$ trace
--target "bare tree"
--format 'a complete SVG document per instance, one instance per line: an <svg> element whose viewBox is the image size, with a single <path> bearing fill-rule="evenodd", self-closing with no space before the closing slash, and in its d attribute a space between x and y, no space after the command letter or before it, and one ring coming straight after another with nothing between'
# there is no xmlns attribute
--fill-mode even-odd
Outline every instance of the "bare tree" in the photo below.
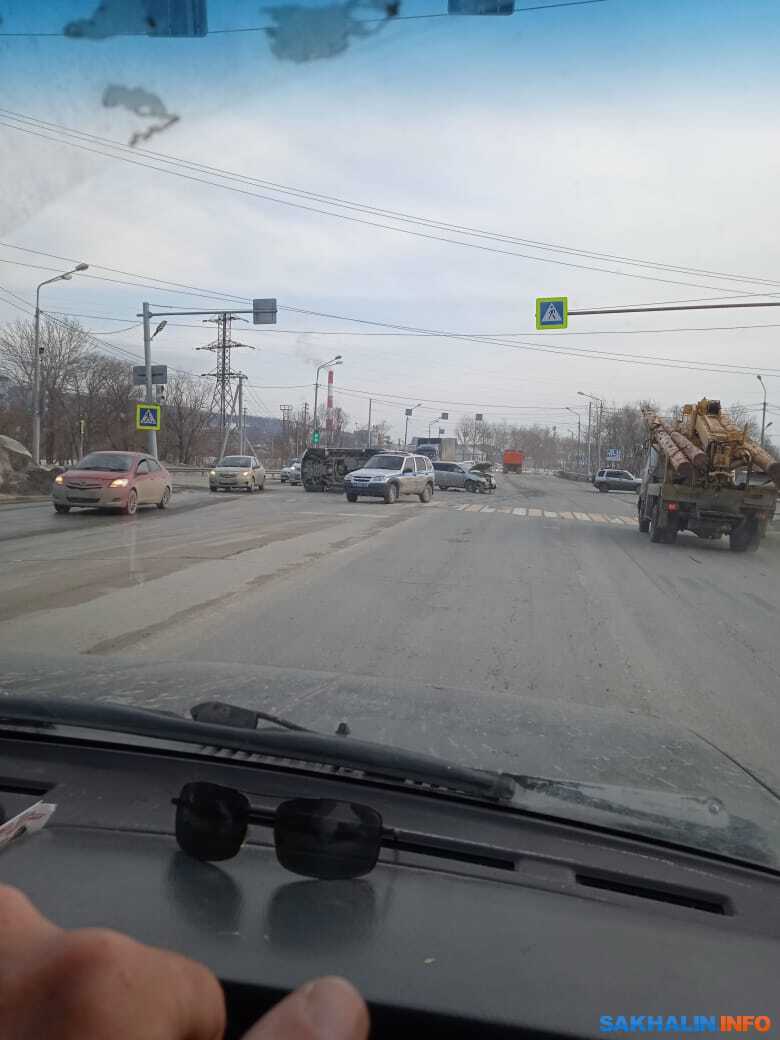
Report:
<svg viewBox="0 0 780 1040"><path fill-rule="evenodd" d="M213 389L203 381L196 380L185 374L175 374L166 386L165 405L165 421L158 437L160 456L187 465L192 463L196 454L200 454L204 448L210 417L209 407Z"/></svg>
<svg viewBox="0 0 780 1040"><path fill-rule="evenodd" d="M44 434L44 454L51 459L56 457L62 437L60 426L62 401L70 389L75 373L89 351L90 339L89 332L76 322L51 319L42 315L40 330L40 396ZM0 328L0 372L17 386L27 389L32 388L35 358L34 326L31 321L19 320ZM26 429L31 432L31 415Z"/></svg>

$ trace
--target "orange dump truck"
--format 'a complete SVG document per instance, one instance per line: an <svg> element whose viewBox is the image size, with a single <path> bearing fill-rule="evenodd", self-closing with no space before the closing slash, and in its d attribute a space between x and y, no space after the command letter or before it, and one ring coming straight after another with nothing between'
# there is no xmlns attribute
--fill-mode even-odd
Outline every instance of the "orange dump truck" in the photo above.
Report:
<svg viewBox="0 0 780 1040"><path fill-rule="evenodd" d="M503 454L503 473L518 473L522 472L524 459L524 453L516 450L506 450Z"/></svg>

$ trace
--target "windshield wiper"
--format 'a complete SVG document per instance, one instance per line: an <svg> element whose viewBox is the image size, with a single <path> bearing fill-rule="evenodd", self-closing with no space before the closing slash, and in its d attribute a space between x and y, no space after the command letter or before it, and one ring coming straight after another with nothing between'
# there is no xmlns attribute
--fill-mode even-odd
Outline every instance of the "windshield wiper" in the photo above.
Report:
<svg viewBox="0 0 780 1040"><path fill-rule="evenodd" d="M66 699L49 700L35 697L8 697L0 699L0 724L80 727L93 730L124 733L153 739L219 747L273 757L292 759L354 770L378 779L425 784L495 802L510 802L516 790L515 780L507 774L467 768L431 756L337 735L303 732L239 729L233 726L172 717L151 710L110 704L87 703Z"/></svg>

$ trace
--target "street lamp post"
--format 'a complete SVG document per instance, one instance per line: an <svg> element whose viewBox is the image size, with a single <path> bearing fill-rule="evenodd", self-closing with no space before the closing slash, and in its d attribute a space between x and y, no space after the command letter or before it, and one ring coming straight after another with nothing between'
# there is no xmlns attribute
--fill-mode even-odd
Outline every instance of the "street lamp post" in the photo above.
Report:
<svg viewBox="0 0 780 1040"><path fill-rule="evenodd" d="M597 416L597 456L598 466L600 466L601 458L601 438L603 407L603 400L596 396L581 391L577 391L578 395L589 398L588 429L588 457L589 471L593 470L591 447L591 412L592 406L590 402L596 401L599 406Z"/></svg>
<svg viewBox="0 0 780 1040"><path fill-rule="evenodd" d="M343 364L343 359L341 355L336 355L334 358L318 366L316 370L315 383L314 405L313 426L313 434L319 431L317 410L318 406L319 372L323 369L336 365Z"/></svg>
<svg viewBox="0 0 780 1040"><path fill-rule="evenodd" d="M577 420L577 471L581 472L581 419L579 413L569 406L566 406L566 409L576 416Z"/></svg>
<svg viewBox="0 0 780 1040"><path fill-rule="evenodd" d="M763 398L762 421L760 443L761 447L764 447L765 440L766 420L767 396L766 388L762 377L759 373L756 377L761 384L763 392Z"/></svg>
<svg viewBox="0 0 780 1040"><path fill-rule="evenodd" d="M404 445L403 445L405 450L407 446L408 436L408 430L409 418L411 417L414 410L422 406L420 402L418 404L412 407L405 410L405 422Z"/></svg>
<svg viewBox="0 0 780 1040"><path fill-rule="evenodd" d="M40 361L41 357L40 338L40 290L44 286L60 280L70 280L73 274L87 270L89 265L85 263L79 263L75 268L40 283L36 289L36 300L34 316L34 363L33 386L33 403L32 453L34 465L40 465L40 436L41 432L40 411L40 384L41 368Z"/></svg>

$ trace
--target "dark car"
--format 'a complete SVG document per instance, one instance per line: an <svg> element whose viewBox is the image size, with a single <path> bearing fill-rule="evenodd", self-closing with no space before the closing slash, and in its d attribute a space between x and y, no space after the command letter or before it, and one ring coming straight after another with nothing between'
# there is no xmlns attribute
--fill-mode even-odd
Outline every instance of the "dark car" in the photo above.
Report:
<svg viewBox="0 0 780 1040"><path fill-rule="evenodd" d="M600 492L617 491L625 491L636 492L641 484L641 479L628 471L616 469L600 469L593 478L593 484Z"/></svg>

